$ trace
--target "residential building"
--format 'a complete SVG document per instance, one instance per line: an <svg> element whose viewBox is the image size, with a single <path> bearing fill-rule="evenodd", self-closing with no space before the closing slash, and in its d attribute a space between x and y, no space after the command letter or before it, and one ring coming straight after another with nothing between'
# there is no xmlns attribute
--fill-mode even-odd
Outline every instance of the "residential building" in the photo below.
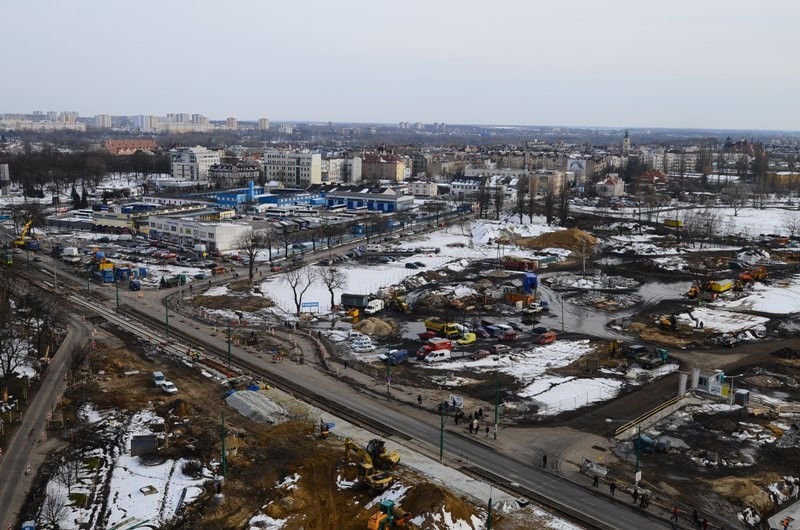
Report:
<svg viewBox="0 0 800 530"><path fill-rule="evenodd" d="M361 167L362 162L360 157L355 157L351 158L340 158L322 159L321 164L321 183L326 184L355 183L360 181L362 172Z"/></svg>
<svg viewBox="0 0 800 530"><path fill-rule="evenodd" d="M264 151L262 162L264 178L268 181L274 180L280 182L287 187L304 188L314 184L320 184L322 175L322 159L320 154L306 151L295 151L268 149Z"/></svg>
<svg viewBox="0 0 800 530"><path fill-rule="evenodd" d="M437 197L438 187L437 182L419 181L410 181L408 184L409 193L415 196L428 197Z"/></svg>
<svg viewBox="0 0 800 530"><path fill-rule="evenodd" d="M269 130L270 128L270 123L269 119L265 118L260 118L258 121L258 129L262 131Z"/></svg>
<svg viewBox="0 0 800 530"><path fill-rule="evenodd" d="M261 167L255 162L240 162L235 164L215 164L209 168L208 177L211 186L217 188L227 188L246 185L250 181L261 182Z"/></svg>
<svg viewBox="0 0 800 530"><path fill-rule="evenodd" d="M172 176L174 179L189 182L201 186L207 186L209 179L209 170L212 166L220 163L220 158L219 153L200 146L174 149L170 151L171 159Z"/></svg>
<svg viewBox="0 0 800 530"><path fill-rule="evenodd" d="M233 117L228 117L226 121L226 127L231 130L237 130L238 128L238 122L237 118Z"/></svg>
<svg viewBox="0 0 800 530"><path fill-rule="evenodd" d="M625 191L624 181L615 174L609 174L606 178L595 184L595 190L598 196L605 197L617 197L623 195Z"/></svg>
<svg viewBox="0 0 800 530"><path fill-rule="evenodd" d="M134 138L130 139L112 139L104 141L104 146L112 155L119 156L125 156L132 155L138 151L144 151L153 152L158 149L158 146L153 138Z"/></svg>
<svg viewBox="0 0 800 530"><path fill-rule="evenodd" d="M112 119L110 115L104 114L99 114L95 116L95 127L102 129L108 129L112 127Z"/></svg>
<svg viewBox="0 0 800 530"><path fill-rule="evenodd" d="M362 164L362 171L363 179L367 181L374 182L383 180L395 182L400 182L404 180L406 172L406 164L403 157L393 154L368 154L363 157Z"/></svg>

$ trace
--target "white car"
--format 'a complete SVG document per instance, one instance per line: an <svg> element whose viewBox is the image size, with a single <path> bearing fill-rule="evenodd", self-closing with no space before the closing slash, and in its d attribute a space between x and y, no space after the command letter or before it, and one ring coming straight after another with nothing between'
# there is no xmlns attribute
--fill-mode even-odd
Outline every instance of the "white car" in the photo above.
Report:
<svg viewBox="0 0 800 530"><path fill-rule="evenodd" d="M375 350L376 349L374 345L370 343L369 345L365 343L357 346L354 346L353 351L357 353L362 353L371 352Z"/></svg>
<svg viewBox="0 0 800 530"><path fill-rule="evenodd" d="M169 381L166 381L160 384L161 390L168 394L176 394L178 391L177 387L173 383Z"/></svg>

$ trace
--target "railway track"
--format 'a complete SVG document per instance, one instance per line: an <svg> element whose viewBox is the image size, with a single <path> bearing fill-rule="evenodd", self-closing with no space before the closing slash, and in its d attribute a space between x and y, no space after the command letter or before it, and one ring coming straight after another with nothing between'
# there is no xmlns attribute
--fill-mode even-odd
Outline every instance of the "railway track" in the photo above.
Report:
<svg viewBox="0 0 800 530"><path fill-rule="evenodd" d="M227 364L227 352L208 342L187 334L176 328L170 329L170 337L163 337L162 331L164 324L160 319L126 304L121 305L119 314L104 304L78 295L73 291L57 292L49 279L42 279L29 270L22 271L16 268L15 273L41 289L58 296L65 296L72 305L94 314L122 330L140 338L148 340L166 354L184 362L191 363L192 359L188 352L193 348L199 348L208 353L217 365ZM383 435L406 441L414 440L411 436L369 416L357 412L338 402L310 390L275 372L266 369L232 351L230 358L230 367L238 375L250 376L255 380L263 380L328 413ZM613 528L590 516L563 504L557 500L549 497L499 476L486 469L475 466L460 466L458 470L510 492L521 499L527 499L567 520L587 528L606 530Z"/></svg>

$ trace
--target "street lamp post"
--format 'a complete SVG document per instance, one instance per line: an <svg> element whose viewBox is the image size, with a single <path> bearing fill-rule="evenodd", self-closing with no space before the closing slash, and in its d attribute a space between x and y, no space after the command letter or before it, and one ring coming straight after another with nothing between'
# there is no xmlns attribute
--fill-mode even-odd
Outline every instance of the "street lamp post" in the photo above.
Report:
<svg viewBox="0 0 800 530"><path fill-rule="evenodd" d="M494 411L494 430L493 439L496 440L498 431L498 420L499 398L499 389L500 375L498 370L496 374L495 410Z"/></svg>
<svg viewBox="0 0 800 530"><path fill-rule="evenodd" d="M232 335L230 318L228 319L227 342L227 355L228 377L232 376L231 375L231 343Z"/></svg>
<svg viewBox="0 0 800 530"><path fill-rule="evenodd" d="M636 455L635 466L634 485L638 487L638 484L641 480L641 467L640 463L641 457L641 421L637 425L637 432L635 444ZM627 424L632 422L625 420L614 420L609 418L605 418L607 423L623 422Z"/></svg>
<svg viewBox="0 0 800 530"><path fill-rule="evenodd" d="M116 304L116 312L119 313L119 283L118 279L115 283Z"/></svg>
<svg viewBox="0 0 800 530"><path fill-rule="evenodd" d="M167 296L165 299L165 334L168 339L169 336L169 308L168 310L169 299Z"/></svg>
<svg viewBox="0 0 800 530"><path fill-rule="evenodd" d="M440 418L441 422L440 431L440 464L443 460L444 440L445 413L447 406L447 402L441 402L440 405Z"/></svg>

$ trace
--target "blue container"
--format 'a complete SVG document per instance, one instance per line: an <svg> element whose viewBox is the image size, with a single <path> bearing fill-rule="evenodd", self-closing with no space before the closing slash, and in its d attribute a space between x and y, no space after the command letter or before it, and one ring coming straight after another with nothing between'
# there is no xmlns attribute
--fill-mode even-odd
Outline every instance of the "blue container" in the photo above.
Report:
<svg viewBox="0 0 800 530"><path fill-rule="evenodd" d="M148 274L147 269L146 267L140 267L138 273L139 271L139 276L140 278L144 278L147 277Z"/></svg>

